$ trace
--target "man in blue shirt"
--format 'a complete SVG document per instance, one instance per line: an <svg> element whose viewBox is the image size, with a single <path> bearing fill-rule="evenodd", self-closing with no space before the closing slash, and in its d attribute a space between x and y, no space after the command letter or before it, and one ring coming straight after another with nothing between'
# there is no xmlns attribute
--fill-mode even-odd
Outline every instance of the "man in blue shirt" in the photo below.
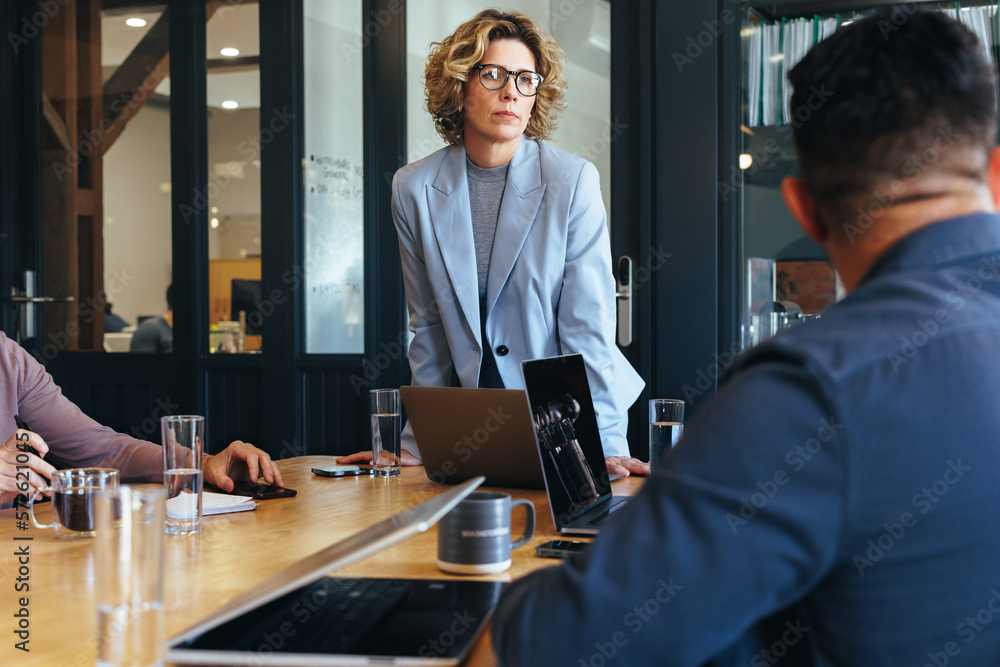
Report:
<svg viewBox="0 0 1000 667"><path fill-rule="evenodd" d="M817 320L786 331L742 356L714 399L691 421L664 469L653 476L584 554L515 582L504 595L493 619L492 644L502 665L699 665L737 652L743 665L774 665L798 650L820 665L1000 665L1000 215L1000 164L994 72L973 35L945 15L907 7L886 9L842 29L816 47L791 71L793 128L801 176L782 183L785 201L808 235L824 248L849 294ZM778 632L752 647L746 638L777 613L784 613Z"/></svg>

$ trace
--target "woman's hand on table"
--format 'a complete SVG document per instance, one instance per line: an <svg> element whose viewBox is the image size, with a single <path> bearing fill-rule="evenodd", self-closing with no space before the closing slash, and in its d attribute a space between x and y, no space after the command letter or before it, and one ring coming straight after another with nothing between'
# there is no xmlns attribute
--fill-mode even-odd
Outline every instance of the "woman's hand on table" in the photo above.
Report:
<svg viewBox="0 0 1000 667"><path fill-rule="evenodd" d="M649 464L635 458L614 456L605 458L607 470L609 475L620 475L626 477L631 474L644 475L649 475L650 471Z"/></svg>
<svg viewBox="0 0 1000 667"><path fill-rule="evenodd" d="M372 452L367 450L340 457L334 461L338 464L372 463ZM422 465L422 461L411 454L404 448L401 452L401 465L406 466L413 466Z"/></svg>

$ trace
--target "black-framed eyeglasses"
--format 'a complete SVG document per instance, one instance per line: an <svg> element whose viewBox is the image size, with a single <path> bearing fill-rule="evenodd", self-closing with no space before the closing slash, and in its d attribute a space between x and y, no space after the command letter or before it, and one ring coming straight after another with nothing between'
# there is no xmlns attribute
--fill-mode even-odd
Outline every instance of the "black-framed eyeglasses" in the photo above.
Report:
<svg viewBox="0 0 1000 667"><path fill-rule="evenodd" d="M515 71L508 70L498 65L490 64L476 65L479 72L480 83L488 90L500 90L506 85L509 75L514 75L516 88L522 95L530 97L536 95L540 86L544 79L540 74L529 70Z"/></svg>

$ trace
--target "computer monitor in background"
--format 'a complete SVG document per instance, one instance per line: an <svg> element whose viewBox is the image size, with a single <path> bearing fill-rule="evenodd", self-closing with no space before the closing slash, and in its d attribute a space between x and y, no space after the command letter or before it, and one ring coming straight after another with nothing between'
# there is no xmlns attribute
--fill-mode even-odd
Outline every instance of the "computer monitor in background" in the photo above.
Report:
<svg viewBox="0 0 1000 667"><path fill-rule="evenodd" d="M237 279L231 279L231 321L239 321L239 315L242 310L246 313L246 335L260 335L263 316L258 313L258 305L261 300L261 280Z"/></svg>

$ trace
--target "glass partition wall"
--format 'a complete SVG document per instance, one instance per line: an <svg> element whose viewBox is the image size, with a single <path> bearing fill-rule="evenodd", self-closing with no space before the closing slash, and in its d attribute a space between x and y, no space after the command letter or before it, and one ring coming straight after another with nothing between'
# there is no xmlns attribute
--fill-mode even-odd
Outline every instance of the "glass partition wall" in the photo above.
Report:
<svg viewBox="0 0 1000 667"><path fill-rule="evenodd" d="M251 353L260 351L263 344L261 332L264 314L261 309L261 150L264 137L261 130L258 3L245 2L237 5L209 5L206 29L207 80L208 178L204 200L209 212L208 237L208 264L209 352L214 353Z"/></svg>
<svg viewBox="0 0 1000 667"><path fill-rule="evenodd" d="M785 207L779 190L782 178L798 173L791 131L795 123L805 119L811 110L791 108L787 72L801 59L812 45L870 10L878 2L860 3L855 9L845 9L843 2L751 2L745 12L741 35L742 57L742 120L740 128L741 152L738 169L734 167L731 180L720 181L720 195L724 200L739 191L742 245L741 257L743 288L741 302L742 344L745 348L806 317L820 315L823 309L842 295L842 289L821 248L807 238ZM984 48L995 61L1000 25L1000 15L994 2L971 7L966 3L933 3L934 8L951 13L977 33Z"/></svg>
<svg viewBox="0 0 1000 667"><path fill-rule="evenodd" d="M27 271L20 277L19 336L22 340L38 337L37 352L46 363L64 351L129 352L133 330L145 319L162 317L168 310L165 297L171 274L170 207L171 180L169 115L168 32L164 6L119 4L102 12L98 2L70 11L57 11L42 31L41 117L42 121L41 199L42 203L41 272ZM168 341L157 351L169 351Z"/></svg>

